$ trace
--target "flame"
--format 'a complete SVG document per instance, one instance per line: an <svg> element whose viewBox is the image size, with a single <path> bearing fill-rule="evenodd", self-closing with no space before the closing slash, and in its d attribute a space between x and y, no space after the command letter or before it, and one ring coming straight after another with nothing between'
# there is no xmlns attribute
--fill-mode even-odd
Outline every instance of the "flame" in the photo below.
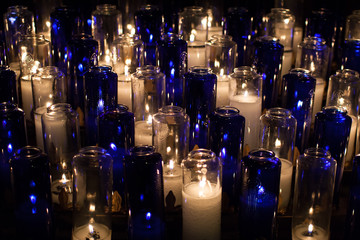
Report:
<svg viewBox="0 0 360 240"><path fill-rule="evenodd" d="M95 206L96 205L91 203L89 207L89 211L92 212L94 212L96 208Z"/></svg>
<svg viewBox="0 0 360 240"><path fill-rule="evenodd" d="M90 224L89 225L89 233L92 234L93 234L94 230L93 226Z"/></svg>
<svg viewBox="0 0 360 240"><path fill-rule="evenodd" d="M167 166L171 169L169 170L173 170L174 166L174 161L172 160L169 161L169 166Z"/></svg>
<svg viewBox="0 0 360 240"><path fill-rule="evenodd" d="M313 213L313 207L310 207L309 212L310 215L314 214Z"/></svg>
<svg viewBox="0 0 360 240"><path fill-rule="evenodd" d="M276 148L280 148L282 144L281 143L281 142L277 137L275 141L275 146Z"/></svg>
<svg viewBox="0 0 360 240"><path fill-rule="evenodd" d="M153 116L149 115L147 121L147 122L150 126L152 123L152 117Z"/></svg>
<svg viewBox="0 0 360 240"><path fill-rule="evenodd" d="M195 41L195 37L197 33L195 29L193 29L191 30L190 39L189 37L190 42L194 42Z"/></svg>
<svg viewBox="0 0 360 240"><path fill-rule="evenodd" d="M62 179L59 181L64 184L68 181L66 177L65 173L62 174Z"/></svg>
<svg viewBox="0 0 360 240"><path fill-rule="evenodd" d="M310 223L308 227L308 233L311 234L313 233L314 228L313 224Z"/></svg>

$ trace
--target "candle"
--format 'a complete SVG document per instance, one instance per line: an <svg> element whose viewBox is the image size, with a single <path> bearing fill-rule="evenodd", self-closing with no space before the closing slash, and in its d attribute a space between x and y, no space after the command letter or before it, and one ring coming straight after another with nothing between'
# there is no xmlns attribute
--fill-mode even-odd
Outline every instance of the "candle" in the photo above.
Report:
<svg viewBox="0 0 360 240"><path fill-rule="evenodd" d="M118 76L118 104L122 104L127 106L131 111L132 109L132 91L131 80L129 76L123 74Z"/></svg>
<svg viewBox="0 0 360 240"><path fill-rule="evenodd" d="M288 205L291 193L292 177L293 171L293 167L292 162L289 161L285 159L280 158L281 162L281 170L280 181L279 204L278 208L281 213L285 213L286 209Z"/></svg>
<svg viewBox="0 0 360 240"><path fill-rule="evenodd" d="M210 184L205 181L195 182L185 185L182 192L183 220L183 239L220 239L221 231L221 196L222 188L218 187L214 184Z"/></svg>
<svg viewBox="0 0 360 240"><path fill-rule="evenodd" d="M218 80L217 83L217 88L216 103L216 107L227 106L230 104L229 97L229 89L230 85L229 84L229 80L227 76L216 75Z"/></svg>
<svg viewBox="0 0 360 240"><path fill-rule="evenodd" d="M31 113L33 106L33 95L31 83L31 77L30 75L26 75L21 77L21 87L22 103L22 107L25 113L25 117L27 120L31 120Z"/></svg>
<svg viewBox="0 0 360 240"><path fill-rule="evenodd" d="M208 36L211 36L209 37L216 35L222 35L223 30L222 26L216 26L212 27L209 27L208 30Z"/></svg>
<svg viewBox="0 0 360 240"><path fill-rule="evenodd" d="M188 43L188 47L187 52L188 50L188 67L197 66L204 66L205 64L205 47L203 43L201 44L190 42L192 43Z"/></svg>
<svg viewBox="0 0 360 240"><path fill-rule="evenodd" d="M151 146L153 145L152 142L153 135L152 126L151 117L150 115L148 121L139 121L135 122L135 146L143 145L147 145Z"/></svg>
<svg viewBox="0 0 360 240"><path fill-rule="evenodd" d="M292 233L292 239L295 240L315 240L313 239L320 240L327 240L330 238L329 237L325 230L322 228L311 223L308 224L310 225L304 224L303 224L296 226Z"/></svg>
<svg viewBox="0 0 360 240"><path fill-rule="evenodd" d="M52 199L53 203L59 204L61 205L65 204L65 206L72 203L72 188L73 182L68 178L67 178L65 174L62 174L62 178L57 180L52 181L51 188L52 195ZM62 195L62 191L66 194L67 195Z"/></svg>
<svg viewBox="0 0 360 240"><path fill-rule="evenodd" d="M258 147L258 143L259 137L258 138L259 128L259 121L261 114L261 98L257 96L253 95L248 95L236 95L230 97L230 106L235 107L240 110L241 115L245 117L245 125L244 144L245 148L244 149L244 155L246 155L249 150L253 149Z"/></svg>
<svg viewBox="0 0 360 240"><path fill-rule="evenodd" d="M298 46L301 42L302 40L303 31L302 27L296 27L294 28L294 32L293 47L294 45L293 50L293 55L296 56L297 56L297 52Z"/></svg>
<svg viewBox="0 0 360 240"><path fill-rule="evenodd" d="M169 196L170 192L171 191L173 192L172 193L175 198L174 206L182 205L181 204L182 200L182 186L181 169L179 165L173 162L175 161L171 160L170 159L169 163L164 169L163 173L164 185L164 190L165 204L167 207L167 197Z"/></svg>
<svg viewBox="0 0 360 240"><path fill-rule="evenodd" d="M102 224L98 223L90 223L81 226L74 229L72 236L72 240L111 240L111 230L106 226Z"/></svg>
<svg viewBox="0 0 360 240"><path fill-rule="evenodd" d="M284 51L283 55L282 64L281 76L285 75L286 74L291 70L292 66L292 59L293 55L292 51Z"/></svg>
<svg viewBox="0 0 360 240"><path fill-rule="evenodd" d="M325 89L325 82L323 78L316 78L315 94L314 99L314 104L312 116L312 122L314 122L316 113L320 112L322 108L323 97Z"/></svg>
<svg viewBox="0 0 360 240"><path fill-rule="evenodd" d="M42 123L41 119L42 115L46 112L47 108L45 107L39 107L41 108L37 108L34 115L35 121L36 139L36 143L38 147L42 150L44 150L44 140L43 136Z"/></svg>
<svg viewBox="0 0 360 240"><path fill-rule="evenodd" d="M357 126L358 124L357 119L355 116L349 115L351 117L352 121L350 132L349 140L347 149L345 157L345 165L350 165L354 155L354 151L356 138Z"/></svg>

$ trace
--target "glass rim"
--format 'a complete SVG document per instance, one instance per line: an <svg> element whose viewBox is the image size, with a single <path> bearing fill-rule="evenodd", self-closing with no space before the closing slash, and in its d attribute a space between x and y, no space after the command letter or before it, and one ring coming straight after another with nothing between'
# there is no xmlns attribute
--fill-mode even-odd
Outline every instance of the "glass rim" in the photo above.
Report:
<svg viewBox="0 0 360 240"><path fill-rule="evenodd" d="M33 146L28 145L18 149L11 158L10 162L17 162L22 160L23 159L30 160L28 161L32 162L40 157L44 157L47 156L40 148ZM43 163L45 164L48 162L46 161Z"/></svg>
<svg viewBox="0 0 360 240"><path fill-rule="evenodd" d="M129 155L132 157L136 157L147 156L153 155L156 151L154 146L146 145L139 145L137 146L131 147L129 151Z"/></svg>
<svg viewBox="0 0 360 240"><path fill-rule="evenodd" d="M238 108L230 106L220 106L222 107L217 107L214 112L214 114L224 117L230 117L239 116L240 114L240 110Z"/></svg>

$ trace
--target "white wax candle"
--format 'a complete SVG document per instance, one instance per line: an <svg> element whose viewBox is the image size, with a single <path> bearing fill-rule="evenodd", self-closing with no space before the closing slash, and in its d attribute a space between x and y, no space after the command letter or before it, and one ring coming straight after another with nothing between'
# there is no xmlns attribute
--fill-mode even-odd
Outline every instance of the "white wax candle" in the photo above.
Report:
<svg viewBox="0 0 360 240"><path fill-rule="evenodd" d="M293 56L297 56L298 45L302 42L302 39L303 31L302 27L295 27L294 30L293 48L293 54L294 52Z"/></svg>
<svg viewBox="0 0 360 240"><path fill-rule="evenodd" d="M132 111L132 90L131 78L128 76L123 75L119 75L118 78L118 104L123 104L129 107L129 111Z"/></svg>
<svg viewBox="0 0 360 240"><path fill-rule="evenodd" d="M275 28L275 35L278 39L279 37L280 43L284 46L284 50L287 51L292 51L293 45L293 29L292 24L280 23L276 23Z"/></svg>
<svg viewBox="0 0 360 240"><path fill-rule="evenodd" d="M30 75L26 75L26 76L21 77L21 87L22 103L23 109L25 113L25 117L27 120L31 120L31 113L33 106L33 95L31 81L31 77Z"/></svg>
<svg viewBox="0 0 360 240"><path fill-rule="evenodd" d="M227 106L230 104L229 95L229 90L230 86L229 83L229 79L226 77L228 76L217 76L218 81L217 82L217 88L216 103L216 107Z"/></svg>
<svg viewBox="0 0 360 240"><path fill-rule="evenodd" d="M358 121L357 123L357 118L354 116L350 115L351 119L352 119L352 123L350 131L350 133L347 150L345 157L345 165L347 165L351 166L351 162L353 158L355 149L356 136Z"/></svg>
<svg viewBox="0 0 360 240"><path fill-rule="evenodd" d="M313 225L309 227L310 224L303 224L296 226L292 231L292 240L328 240L329 238L329 233L327 232L322 228L318 226L314 225Z"/></svg>
<svg viewBox="0 0 360 240"><path fill-rule="evenodd" d="M222 189L213 184L204 188L198 182L194 183L194 182L184 186L182 193L183 235L183 239L197 239L210 240L212 239L217 240L221 238L221 195Z"/></svg>
<svg viewBox="0 0 360 240"><path fill-rule="evenodd" d="M44 106L48 107L53 104L53 99L54 95L53 90L53 81L51 80L45 80L40 82L39 80L34 80L33 83L33 94L35 103L34 107L36 108Z"/></svg>
<svg viewBox="0 0 360 240"><path fill-rule="evenodd" d="M288 74L292 67L292 59L293 55L292 50L288 51L284 51L283 55L282 64L281 76L286 75L284 74Z"/></svg>
<svg viewBox="0 0 360 240"><path fill-rule="evenodd" d="M192 67L193 66L205 66L205 46L189 46L188 44L188 68Z"/></svg>
<svg viewBox="0 0 360 240"><path fill-rule="evenodd" d="M47 111L47 108L45 107L40 107L35 110L34 117L35 123L36 137L36 141L37 147L38 147L44 151L44 140L42 127L42 123L41 118L43 114Z"/></svg>
<svg viewBox="0 0 360 240"><path fill-rule="evenodd" d="M138 121L136 122L135 123L135 146L143 145L147 145L152 146L153 131L152 130L152 123L151 123L147 121Z"/></svg>
<svg viewBox="0 0 360 240"><path fill-rule="evenodd" d="M293 173L293 166L291 162L285 159L280 158L281 162L281 168L280 185L280 189L279 193L280 199L278 208L280 212L285 212L288 205L291 194L292 175Z"/></svg>
<svg viewBox="0 0 360 240"><path fill-rule="evenodd" d="M166 204L166 198L171 190L175 198L175 201L174 206L178 206L181 205L182 199L182 184L181 171L181 167L177 164L175 163L171 164L171 163L164 166L163 171L164 188L165 206Z"/></svg>
<svg viewBox="0 0 360 240"><path fill-rule="evenodd" d="M66 178L65 174L64 173L62 179L53 180L51 186L52 198L52 202L58 204L60 204L59 197L60 192L61 192L63 188L67 196L67 204L73 203L72 202L72 187L73 183L72 180Z"/></svg>
<svg viewBox="0 0 360 240"><path fill-rule="evenodd" d="M223 30L222 26L218 26L220 27L209 27L208 30L208 36L209 40L213 35L222 35Z"/></svg>
<svg viewBox="0 0 360 240"><path fill-rule="evenodd" d="M325 82L323 78L316 78L315 94L314 99L314 103L312 115L312 121L314 124L315 120L315 116L317 113L321 111L322 107L323 95L324 95L325 87Z"/></svg>
<svg viewBox="0 0 360 240"><path fill-rule="evenodd" d="M249 150L249 151L259 147L259 133L261 110L261 98L257 96L245 95L237 95L233 96L230 96L230 106L235 107L240 110L240 114L245 118L245 126L244 143L245 149Z"/></svg>
<svg viewBox="0 0 360 240"><path fill-rule="evenodd" d="M73 230L72 239L73 240L95 240L99 239L104 240L111 240L111 230L106 226L102 224L98 223L89 223L76 228ZM96 238L96 235L100 237Z"/></svg>

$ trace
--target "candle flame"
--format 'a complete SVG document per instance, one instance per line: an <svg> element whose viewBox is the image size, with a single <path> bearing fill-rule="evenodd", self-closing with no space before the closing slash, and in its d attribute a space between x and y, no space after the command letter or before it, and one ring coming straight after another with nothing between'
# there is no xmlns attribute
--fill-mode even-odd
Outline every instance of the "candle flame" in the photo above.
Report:
<svg viewBox="0 0 360 240"><path fill-rule="evenodd" d="M277 137L275 141L275 146L276 148L280 148L281 146L281 142Z"/></svg>
<svg viewBox="0 0 360 240"><path fill-rule="evenodd" d="M169 161L169 166L170 170L173 170L174 166L174 161L172 160Z"/></svg>
<svg viewBox="0 0 360 240"><path fill-rule="evenodd" d="M244 96L248 96L249 95L247 90L245 90L244 95Z"/></svg>
<svg viewBox="0 0 360 240"><path fill-rule="evenodd" d="M224 69L222 67L220 70L220 76L222 77L224 74Z"/></svg>
<svg viewBox="0 0 360 240"><path fill-rule="evenodd" d="M311 62L310 65L310 71L313 72L315 71L315 66L314 62Z"/></svg>
<svg viewBox="0 0 360 240"><path fill-rule="evenodd" d="M313 213L313 207L310 207L309 212L310 215L314 214Z"/></svg>
<svg viewBox="0 0 360 240"><path fill-rule="evenodd" d="M220 62L216 60L214 62L214 67L220 67Z"/></svg>
<svg viewBox="0 0 360 240"><path fill-rule="evenodd" d="M90 234L93 234L94 230L92 225L90 223L89 226L89 230Z"/></svg>
<svg viewBox="0 0 360 240"><path fill-rule="evenodd" d="M314 228L313 224L310 223L308 227L308 232L311 234L313 232Z"/></svg>
<svg viewBox="0 0 360 240"><path fill-rule="evenodd" d="M190 42L194 42L195 40L196 33L197 33L195 29L193 29L192 28L191 33L189 38Z"/></svg>
<svg viewBox="0 0 360 240"><path fill-rule="evenodd" d="M96 208L95 206L96 205L91 203L89 207L89 211L92 212L94 212Z"/></svg>
<svg viewBox="0 0 360 240"><path fill-rule="evenodd" d="M147 122L150 126L152 123L152 117L153 116L149 115L147 121Z"/></svg>
<svg viewBox="0 0 360 240"><path fill-rule="evenodd" d="M67 181L67 179L65 173L62 174L62 179L59 181L62 182L64 185Z"/></svg>

